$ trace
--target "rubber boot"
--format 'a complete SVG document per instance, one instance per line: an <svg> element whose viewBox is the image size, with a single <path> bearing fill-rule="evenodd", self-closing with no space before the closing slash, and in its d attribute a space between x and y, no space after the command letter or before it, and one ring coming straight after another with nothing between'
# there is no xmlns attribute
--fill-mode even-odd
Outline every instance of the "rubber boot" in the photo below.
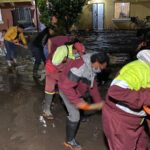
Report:
<svg viewBox="0 0 150 150"><path fill-rule="evenodd" d="M79 122L72 122L68 119L67 118L66 133L66 142L64 142L64 145L65 147L70 149L71 150L82 150L81 146L76 142L75 138L78 128Z"/></svg>
<svg viewBox="0 0 150 150"><path fill-rule="evenodd" d="M40 78L40 75L38 75L39 66L40 65L35 63L33 67L33 77L36 78Z"/></svg>
<svg viewBox="0 0 150 150"><path fill-rule="evenodd" d="M46 94L45 92L45 98L43 108L43 115L45 118L51 120L49 119L54 119L54 118L50 110L51 105L53 97L53 94Z"/></svg>

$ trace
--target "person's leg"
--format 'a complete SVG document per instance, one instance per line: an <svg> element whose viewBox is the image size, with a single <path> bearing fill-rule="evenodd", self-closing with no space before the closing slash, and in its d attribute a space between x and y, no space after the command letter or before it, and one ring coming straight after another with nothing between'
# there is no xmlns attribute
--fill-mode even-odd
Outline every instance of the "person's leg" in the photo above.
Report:
<svg viewBox="0 0 150 150"><path fill-rule="evenodd" d="M69 114L67 118L66 129L66 141L64 142L64 146L71 149L76 150L80 150L82 149L80 145L80 144L77 143L75 139L77 132L79 126L80 114L79 110L72 104L69 101L64 94L61 91L59 92L62 99L66 107Z"/></svg>
<svg viewBox="0 0 150 150"><path fill-rule="evenodd" d="M38 75L39 66L40 66L42 58L41 59L41 54L40 49L36 47L32 47L32 52L35 59L35 60L33 68L33 77L38 78L40 78L40 75Z"/></svg>
<svg viewBox="0 0 150 150"><path fill-rule="evenodd" d="M53 116L50 109L52 101L54 94L49 93L45 93L45 97L43 107L43 116L48 119L50 120L55 118Z"/></svg>
<svg viewBox="0 0 150 150"><path fill-rule="evenodd" d="M140 126L141 118L136 116L134 117L126 115L124 115L118 111L114 110L112 108L105 106L108 104L106 104L103 109L102 112L102 117L103 129L106 137L108 141L109 147L110 150L137 150L137 144L142 132L143 132L143 126ZM145 150L144 148L143 150Z"/></svg>
<svg viewBox="0 0 150 150"><path fill-rule="evenodd" d="M136 150L148 150L148 140L149 142L148 138L149 138L145 130L143 128L143 130L139 138L137 143L137 147Z"/></svg>
<svg viewBox="0 0 150 150"><path fill-rule="evenodd" d="M4 42L6 49L7 53L6 54L6 58L8 66L9 67L11 67L12 66L11 61L11 47L10 42L6 41L4 41Z"/></svg>
<svg viewBox="0 0 150 150"><path fill-rule="evenodd" d="M11 43L11 55L13 62L14 68L17 64L17 50L16 52L17 46L15 44Z"/></svg>
<svg viewBox="0 0 150 150"><path fill-rule="evenodd" d="M58 78L58 74L56 73L50 73L52 74L48 74L46 75L45 90L45 96L43 108L43 116L44 116L48 119L54 119L53 114L52 116L51 110L50 110L54 94L55 94L55 86L57 83Z"/></svg>
<svg viewBox="0 0 150 150"><path fill-rule="evenodd" d="M43 49L42 48L40 52L41 54L41 58L44 64L45 64L46 60L46 57L45 57Z"/></svg>

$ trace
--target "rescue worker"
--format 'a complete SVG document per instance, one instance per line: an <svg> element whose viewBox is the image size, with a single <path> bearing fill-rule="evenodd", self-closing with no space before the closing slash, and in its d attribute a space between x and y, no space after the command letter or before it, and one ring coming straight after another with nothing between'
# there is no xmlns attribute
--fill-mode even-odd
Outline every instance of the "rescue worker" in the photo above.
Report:
<svg viewBox="0 0 150 150"><path fill-rule="evenodd" d="M72 38L69 36L65 36L59 35L61 36L56 36L48 39L48 41L44 48L45 54L46 59L47 57L45 68L46 75L45 86L45 97L43 103L45 105L41 106L44 108L42 108L43 116L47 118L48 119L53 119L52 113L50 111L50 104L49 104L51 100L52 95L56 93L54 92L53 91L53 83L52 86L52 90L51 89L51 82L50 84L49 79L50 77L48 76L52 76L53 72L55 72L55 70L56 70L51 61L54 53L56 51L57 47L64 45L65 43L71 41ZM47 90L47 88L49 89L50 87L50 90ZM52 92L51 94L51 90Z"/></svg>
<svg viewBox="0 0 150 150"><path fill-rule="evenodd" d="M49 59L46 64L46 75L45 92L45 101L43 107L43 116L47 118L48 119L54 119L50 109L53 97L56 92L57 92L56 89L55 90L59 77L60 73L61 73L65 66L65 63L70 60L67 59L77 59L85 52L85 48L83 44L75 41L76 42L71 42L65 45L58 47L54 53L52 59L52 61Z"/></svg>
<svg viewBox="0 0 150 150"><path fill-rule="evenodd" d="M133 61L124 66L119 72L115 79L112 81L111 85L108 90L106 101L102 111L102 117L103 129L106 137L108 141L109 147L110 150L147 150L148 146L148 137L145 131L143 122L146 115L146 113L143 109L144 105L150 106L150 99L149 101L150 93L150 49L140 51L137 55L138 60Z"/></svg>
<svg viewBox="0 0 150 150"><path fill-rule="evenodd" d="M105 52L101 52L99 53L95 53L93 54L91 53L83 55L81 59L72 60L66 65L64 70L63 71L60 75L59 83L60 93L61 96L68 111L67 121L66 126L66 141L64 142L64 146L72 150L80 150L82 149L81 145L76 142L75 137L79 126L80 116L80 109L85 110L97 109L101 109L104 103L98 89L97 84L95 78L96 74L100 72L107 67L108 61L109 59ZM91 105L86 102L87 101L83 99L84 94L88 91L89 92L93 100L96 105L92 104ZM94 105L95 107L92 106Z"/></svg>
<svg viewBox="0 0 150 150"><path fill-rule="evenodd" d="M8 65L8 67L12 67L12 63L15 67L17 63L16 57L17 57L16 49L18 44L18 46L21 46L23 44L25 49L26 47L27 49L27 42L26 40L23 31L24 33L24 26L20 24L17 26L13 26L8 29L4 37L4 42L6 49L7 52L6 57Z"/></svg>

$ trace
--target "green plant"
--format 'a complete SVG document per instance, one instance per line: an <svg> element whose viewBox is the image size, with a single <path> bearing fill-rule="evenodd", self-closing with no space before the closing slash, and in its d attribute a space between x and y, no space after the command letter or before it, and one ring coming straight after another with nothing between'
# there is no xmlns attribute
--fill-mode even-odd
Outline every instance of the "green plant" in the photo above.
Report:
<svg viewBox="0 0 150 150"><path fill-rule="evenodd" d="M46 0L38 0L38 4L40 11L42 15L41 17L41 21L46 24L46 25L50 23L50 16L55 15L57 16L58 20L58 26L62 28L63 27L66 32L68 32L70 27L75 23L77 23L79 19L79 17L82 11L82 7L83 7L86 1L87 0Z"/></svg>
<svg viewBox="0 0 150 150"><path fill-rule="evenodd" d="M37 2L37 4L41 14L40 19L40 21L46 25L47 27L50 23L50 15L49 8L46 2L46 0L36 0Z"/></svg>

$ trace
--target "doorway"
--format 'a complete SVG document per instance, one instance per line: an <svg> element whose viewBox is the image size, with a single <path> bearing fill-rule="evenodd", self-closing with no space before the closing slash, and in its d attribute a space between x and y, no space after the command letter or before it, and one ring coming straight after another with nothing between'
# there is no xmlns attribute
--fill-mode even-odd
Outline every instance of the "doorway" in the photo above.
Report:
<svg viewBox="0 0 150 150"><path fill-rule="evenodd" d="M93 30L102 30L104 27L104 4L102 3L94 3L96 4L92 4L92 8L93 20Z"/></svg>

